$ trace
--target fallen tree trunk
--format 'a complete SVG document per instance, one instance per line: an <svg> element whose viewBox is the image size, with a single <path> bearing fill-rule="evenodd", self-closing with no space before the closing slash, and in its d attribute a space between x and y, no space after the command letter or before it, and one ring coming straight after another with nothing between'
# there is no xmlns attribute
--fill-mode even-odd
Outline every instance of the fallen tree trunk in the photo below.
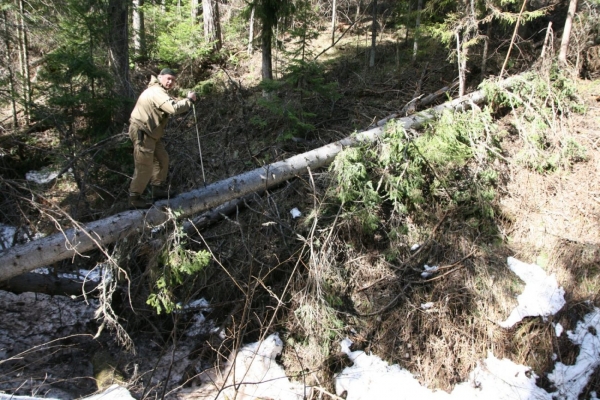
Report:
<svg viewBox="0 0 600 400"><path fill-rule="evenodd" d="M64 232L58 233L21 245L13 247L0 253L0 282L44 266L63 260L117 241L135 233L151 228L168 220L172 214L169 210L177 210L180 218L194 215L211 209L221 204L254 192L258 192L277 185L298 175L305 174L308 168L317 169L329 164L342 149L363 142L374 141L384 133L384 127L376 127L313 150L209 185L203 188L184 193L172 199L158 202L149 210L126 211L107 218L83 225L79 225ZM478 91L424 111L395 121L406 129L419 127L438 116L445 110L466 110L473 104L481 103L486 99L483 91ZM502 87L510 87L517 77L513 77L501 82Z"/></svg>
<svg viewBox="0 0 600 400"><path fill-rule="evenodd" d="M0 290L8 291L17 294L28 292L41 293L51 295L74 296L81 295L83 291L88 294L92 294L95 290L98 283L91 281L79 281L68 278L63 278L47 274L27 273L9 279L0 283Z"/></svg>

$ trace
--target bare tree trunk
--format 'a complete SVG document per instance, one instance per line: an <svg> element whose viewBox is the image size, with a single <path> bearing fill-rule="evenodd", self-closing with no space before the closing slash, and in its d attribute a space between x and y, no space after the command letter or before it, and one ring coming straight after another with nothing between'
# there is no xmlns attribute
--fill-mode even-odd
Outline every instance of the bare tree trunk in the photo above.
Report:
<svg viewBox="0 0 600 400"><path fill-rule="evenodd" d="M542 59L545 57L546 50L549 42L550 37L552 34L552 22L549 22L547 29L547 31L545 37L544 42L540 56Z"/></svg>
<svg viewBox="0 0 600 400"><path fill-rule="evenodd" d="M412 0L408 0L408 9L406 14L405 27L406 29L405 36L404 40L405 46L408 46L408 42L410 29L409 28L410 22L410 18L413 5L413 1Z"/></svg>
<svg viewBox="0 0 600 400"><path fill-rule="evenodd" d="M12 67L11 50L11 44L8 26L8 14L6 10L3 10L5 36L4 37L6 49L6 63L9 81L10 98L11 102L12 114L13 127L17 127L18 125L16 104L15 97L16 92L13 69Z"/></svg>
<svg viewBox="0 0 600 400"><path fill-rule="evenodd" d="M199 4L198 0L191 0L191 14L192 24L195 25L198 23L199 9Z"/></svg>
<svg viewBox="0 0 600 400"><path fill-rule="evenodd" d="M144 14L141 8L144 4L144 0L133 0L133 7L132 25L134 38L134 54L136 61L141 61L146 60L146 42L144 20Z"/></svg>
<svg viewBox="0 0 600 400"><path fill-rule="evenodd" d="M567 17L566 19L562 37L560 50L558 58L559 64L566 65L567 59L568 47L570 39L570 35L572 26L572 21L577 9L577 0L570 0Z"/></svg>
<svg viewBox="0 0 600 400"><path fill-rule="evenodd" d="M249 55L253 54L254 26L254 21L256 6L252 4L252 9L249 22L249 30L248 45L248 49L247 51Z"/></svg>
<svg viewBox="0 0 600 400"><path fill-rule="evenodd" d="M418 51L418 47L419 31L421 19L422 1L423 0L418 0L417 7L417 13L415 27L414 43L413 50L412 62L415 63L416 61Z"/></svg>
<svg viewBox="0 0 600 400"><path fill-rule="evenodd" d="M95 289L98 284L91 281L78 281L68 278L61 278L47 274L29 273L14 277L6 281L0 282L0 290L7 291L18 294L26 292L43 293L50 295L74 296L81 295L83 290L90 295Z"/></svg>
<svg viewBox="0 0 600 400"><path fill-rule="evenodd" d="M371 41L370 54L369 63L369 67L374 67L375 63L376 35L377 37L377 0L373 0L372 7L373 7L372 12L372 18Z"/></svg>
<svg viewBox="0 0 600 400"><path fill-rule="evenodd" d="M128 16L128 0L109 0L108 7L108 19L111 25L108 37L109 53L109 58L114 75L118 83L118 93L124 98L131 99L135 96L129 78ZM116 117L117 122L124 122L128 120L129 115L129 110L124 107L118 113Z"/></svg>
<svg viewBox="0 0 600 400"><path fill-rule="evenodd" d="M463 57L461 54L461 47L462 49L460 38L460 33L456 31L455 35L456 39L457 63L459 82L459 96L463 96L465 91L465 71L463 67Z"/></svg>
<svg viewBox="0 0 600 400"><path fill-rule="evenodd" d="M204 28L205 40L209 43L213 43L213 49L217 50L221 50L221 36L219 19L218 4L215 0L203 0L203 14Z"/></svg>
<svg viewBox="0 0 600 400"><path fill-rule="evenodd" d="M483 78L485 78L486 74L487 65L487 61L489 49L489 45L491 32L491 28L493 20L491 20L488 22L486 35L484 39L484 43L482 55L481 72L482 79Z"/></svg>
<svg viewBox="0 0 600 400"><path fill-rule="evenodd" d="M110 217L58 233L21 245L13 247L0 253L0 281L4 281L13 277L56 262L74 257L79 254L98 248L103 249L105 245L109 244L141 231L146 230L165 222L172 213L163 211L166 206L180 211L179 218L187 217L213 208L230 200L273 187L297 176L305 174L308 168L314 170L328 165L342 149L362 143L378 140L385 131L384 127L377 127L313 150L212 184L204 188L187 192L169 200L157 202L154 207L148 210L126 211ZM482 91L477 91L468 95L407 117L395 121L405 129L417 128L437 117L446 110L466 110L473 104L483 103L486 94ZM509 87L521 77L516 76L499 83L504 87Z"/></svg>
<svg viewBox="0 0 600 400"><path fill-rule="evenodd" d="M337 14L336 16L337 9L337 5L336 0L332 0L332 11L331 32L331 46L335 46L335 38L336 20Z"/></svg>
<svg viewBox="0 0 600 400"><path fill-rule="evenodd" d="M263 29L261 37L262 63L262 80L273 80L272 57L272 34L273 36L272 26L268 26L267 22L263 22Z"/></svg>
<svg viewBox="0 0 600 400"><path fill-rule="evenodd" d="M21 72L23 96L25 118L28 124L30 117L31 93L30 71L29 66L28 37L26 27L24 4L23 0L19 0L18 4L19 8L18 19L18 29L19 49L20 47L19 55Z"/></svg>

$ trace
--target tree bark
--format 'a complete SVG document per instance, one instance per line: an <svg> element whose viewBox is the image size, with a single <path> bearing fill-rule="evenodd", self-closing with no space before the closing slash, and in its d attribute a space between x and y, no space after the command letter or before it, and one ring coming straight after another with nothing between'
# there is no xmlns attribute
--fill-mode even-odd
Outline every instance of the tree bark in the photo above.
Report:
<svg viewBox="0 0 600 400"><path fill-rule="evenodd" d="M376 38L377 36L377 0L373 0L372 7L373 7L372 12L372 16L371 39L371 43L369 63L370 68L374 67L375 63Z"/></svg>
<svg viewBox="0 0 600 400"><path fill-rule="evenodd" d="M191 15L192 23L193 25L197 24L198 20L199 12L199 0L191 0Z"/></svg>
<svg viewBox="0 0 600 400"><path fill-rule="evenodd" d="M28 38L26 27L24 4L23 0L19 0L18 26L17 30L18 32L19 46L20 48L19 55L21 70L22 84L24 108L24 113L26 121L29 122L30 117L31 95L31 87L29 63Z"/></svg>
<svg viewBox="0 0 600 400"><path fill-rule="evenodd" d="M166 207L180 212L179 218L191 216L211 209L231 200L278 185L299 175L305 174L308 168L314 170L328 165L342 149L362 143L375 141L385 132L384 127L375 127L330 144L209 185L205 188L197 189L180 195L172 199L158 202L149 210L126 211L107 218L83 225L8 249L0 253L0 282L13 277L56 262L67 259L88 251L99 248L141 231L150 229L166 221L171 213L164 211ZM483 91L478 91L427 110L396 120L404 129L417 128L437 117L445 110L467 110L471 104L482 103L485 99ZM520 77L516 76L499 83L504 87L509 87Z"/></svg>
<svg viewBox="0 0 600 400"><path fill-rule="evenodd" d="M119 94L126 99L133 99L134 93L129 78L128 17L128 0L109 0L107 17L110 25L110 31L108 35L109 57L114 76L118 83ZM123 109L117 117L118 120L127 121L129 115L128 110Z"/></svg>
<svg viewBox="0 0 600 400"><path fill-rule="evenodd" d="M255 9L256 9L255 5L252 5L252 9L249 22L249 27L248 46L247 51L249 55L253 55L253 50L254 30L254 25Z"/></svg>
<svg viewBox="0 0 600 400"><path fill-rule="evenodd" d="M4 26L5 35L4 37L6 49L6 63L8 75L9 83L10 97L12 113L12 118L13 128L18 127L17 112L15 97L16 90L12 65L11 53L11 43L8 26L8 14L6 10L3 10Z"/></svg>
<svg viewBox="0 0 600 400"><path fill-rule="evenodd" d="M142 61L146 60L146 39L145 35L144 14L142 9L140 8L144 6L144 0L133 0L133 4L132 29L134 37L134 56L136 61Z"/></svg>
<svg viewBox="0 0 600 400"><path fill-rule="evenodd" d="M214 50L220 50L221 46L221 36L219 19L218 4L215 0L203 0L203 16L205 39L208 43L212 43Z"/></svg>
<svg viewBox="0 0 600 400"><path fill-rule="evenodd" d="M272 57L272 48L271 44L272 40L272 32L270 28L265 32L264 30L261 36L262 62L262 80L273 80ZM263 30L267 28L264 25Z"/></svg>
<svg viewBox="0 0 600 400"><path fill-rule="evenodd" d="M336 20L337 14L336 16L337 9L337 5L336 0L332 0L332 11L331 32L331 46L335 46L335 38Z"/></svg>
<svg viewBox="0 0 600 400"><path fill-rule="evenodd" d="M568 47L570 39L570 35L572 26L572 21L576 11L577 7L577 0L570 0L567 17L566 19L562 37L560 50L558 58L559 63L566 66L567 59Z"/></svg>
<svg viewBox="0 0 600 400"><path fill-rule="evenodd" d="M17 294L28 292L41 293L50 295L75 296L81 295L83 290L88 294L94 292L98 284L91 281L84 282L66 278L61 278L45 274L33 273L29 273L14 277L6 281L0 283L0 290L8 291Z"/></svg>
<svg viewBox="0 0 600 400"><path fill-rule="evenodd" d="M422 0L418 0L417 5L417 11L415 27L414 42L413 49L412 62L415 63L417 58L418 48L419 33L421 20L422 4Z"/></svg>

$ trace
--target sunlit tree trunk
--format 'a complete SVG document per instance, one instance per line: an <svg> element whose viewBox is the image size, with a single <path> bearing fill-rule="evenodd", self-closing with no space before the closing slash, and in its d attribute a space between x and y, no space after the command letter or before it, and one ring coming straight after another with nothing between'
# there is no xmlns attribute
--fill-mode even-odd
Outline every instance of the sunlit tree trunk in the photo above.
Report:
<svg viewBox="0 0 600 400"><path fill-rule="evenodd" d="M16 91L13 72L11 54L11 47L10 32L8 26L8 14L6 10L3 10L4 28L4 38L6 49L6 66L8 74L9 85L11 106L12 110L12 115L13 127L18 126L17 113L16 103L15 98Z"/></svg>
<svg viewBox="0 0 600 400"><path fill-rule="evenodd" d="M247 50L249 55L253 54L254 26L254 20L256 7L253 4L252 7L249 24L249 29L248 46L248 50Z"/></svg>
<svg viewBox="0 0 600 400"><path fill-rule="evenodd" d="M192 23L195 24L197 23L199 14L199 1L197 0L191 0L191 15Z"/></svg>
<svg viewBox="0 0 600 400"><path fill-rule="evenodd" d="M377 36L377 0L373 0L372 7L373 7L372 12L372 20L371 39L371 43L369 63L369 67L374 67L375 63L376 38Z"/></svg>
<svg viewBox="0 0 600 400"><path fill-rule="evenodd" d="M417 11L415 27L414 43L413 47L413 51L412 62L416 62L416 61L418 50L419 31L421 20L422 0L418 0L417 7Z"/></svg>
<svg viewBox="0 0 600 400"><path fill-rule="evenodd" d="M560 50L558 58L559 64L566 65L567 60L568 48L570 37L571 30L572 26L572 21L576 12L577 6L577 0L570 0L569 6L562 37Z"/></svg>
<svg viewBox="0 0 600 400"><path fill-rule="evenodd" d="M466 63L464 56L461 52L462 47L460 37L460 33L456 31L455 35L456 39L457 63L459 82L459 96L463 96L465 91L465 69L464 67Z"/></svg>
<svg viewBox="0 0 600 400"><path fill-rule="evenodd" d="M133 31L134 53L136 61L142 61L146 59L146 42L144 20L144 13L142 8L144 4L144 0L133 0L133 14L132 19Z"/></svg>
<svg viewBox="0 0 600 400"><path fill-rule="evenodd" d="M221 36L219 19L218 2L213 0L203 0L203 15L204 29L205 39L208 43L212 43L215 50L221 50Z"/></svg>
<svg viewBox="0 0 600 400"><path fill-rule="evenodd" d="M335 42L335 38L336 20L337 14L336 16L337 9L337 5L336 0L332 0L332 12L331 31L331 46L334 46Z"/></svg>

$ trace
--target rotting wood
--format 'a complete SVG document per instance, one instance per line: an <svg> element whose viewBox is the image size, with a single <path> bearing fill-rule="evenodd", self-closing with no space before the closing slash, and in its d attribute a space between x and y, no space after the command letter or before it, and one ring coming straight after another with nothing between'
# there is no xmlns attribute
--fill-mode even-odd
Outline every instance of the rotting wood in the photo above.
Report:
<svg viewBox="0 0 600 400"><path fill-rule="evenodd" d="M13 247L0 253L0 282L28 272L37 268L55 263L120 240L124 240L132 234L150 229L167 221L173 214L170 210L177 210L179 218L188 217L211 209L231 200L272 187L307 172L307 168L313 170L329 165L342 149L362 143L376 141L384 132L384 127L375 127L313 150L241 174L180 195L171 199L158 202L150 210L141 210L125 211L107 218L82 225L21 245ZM470 108L472 104L484 103L485 97L484 91L477 91L470 94L407 117L397 119L396 123L406 129L419 127L432 120L446 110L462 111ZM503 87L509 87L520 77L516 76L498 83Z"/></svg>

